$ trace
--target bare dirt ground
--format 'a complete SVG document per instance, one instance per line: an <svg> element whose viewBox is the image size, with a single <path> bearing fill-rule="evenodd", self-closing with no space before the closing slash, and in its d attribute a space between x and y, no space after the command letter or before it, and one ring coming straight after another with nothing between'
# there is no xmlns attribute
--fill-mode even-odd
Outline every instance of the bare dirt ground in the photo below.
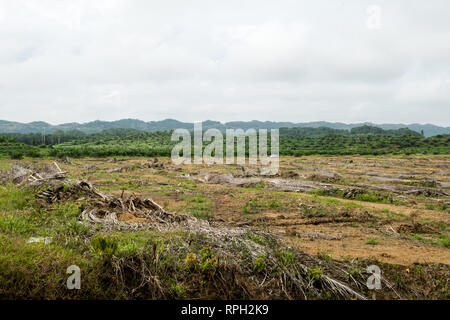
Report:
<svg viewBox="0 0 450 320"><path fill-rule="evenodd" d="M260 169L256 166L222 165L173 165L169 158L150 159L72 159L58 162L62 170L67 171L71 177L88 180L104 191L117 195L124 194L151 197L168 211L191 214L198 218L224 222L234 226L245 225L260 229L267 229L277 233L291 246L313 255L326 255L338 260L373 259L391 264L409 266L413 264L440 263L450 265L449 237L450 233L450 158L446 156L345 156L341 157L281 157L279 174L273 177L260 175ZM13 165L13 161L2 161L0 169L4 171ZM135 222L138 216L121 216L121 221Z"/></svg>

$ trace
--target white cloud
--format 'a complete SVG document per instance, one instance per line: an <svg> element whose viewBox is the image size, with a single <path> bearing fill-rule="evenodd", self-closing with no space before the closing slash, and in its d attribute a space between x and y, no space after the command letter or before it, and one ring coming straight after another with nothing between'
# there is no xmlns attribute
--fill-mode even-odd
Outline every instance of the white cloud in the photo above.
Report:
<svg viewBox="0 0 450 320"><path fill-rule="evenodd" d="M0 0L0 119L23 121L43 120L55 123L100 119L139 118L145 120L157 120L169 117L187 121L211 119L224 121L257 119L301 122L319 120L351 122L360 121L389 122L429 122L450 126L450 63L448 59L450 55L450 3L444 0L434 0L432 6L425 1L316 1L312 3L288 0L272 2L230 0L225 2L172 0L161 3L141 0L129 1L122 0L106 1L69 0L15 1ZM380 6L382 22L380 31L366 28L368 6L373 4Z"/></svg>

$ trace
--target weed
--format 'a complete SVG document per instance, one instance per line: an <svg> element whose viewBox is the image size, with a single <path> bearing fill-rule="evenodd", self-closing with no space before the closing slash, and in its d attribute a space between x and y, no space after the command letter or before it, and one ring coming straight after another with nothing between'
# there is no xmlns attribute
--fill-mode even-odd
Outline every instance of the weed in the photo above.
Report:
<svg viewBox="0 0 450 320"><path fill-rule="evenodd" d="M23 188L17 188L12 185L8 184L6 185L0 185L0 209L7 211L23 210L34 207L36 203L35 197L35 193L31 190Z"/></svg>
<svg viewBox="0 0 450 320"><path fill-rule="evenodd" d="M370 202L377 202L381 199L376 195L365 193L361 194L359 194L355 195L355 200Z"/></svg>
<svg viewBox="0 0 450 320"><path fill-rule="evenodd" d="M366 244L371 245L378 245L379 243L379 241L377 239L373 238L369 239L366 243Z"/></svg>
<svg viewBox="0 0 450 320"><path fill-rule="evenodd" d="M424 238L418 234L416 232L414 235L413 233L413 238L420 241L425 241L425 238Z"/></svg>
<svg viewBox="0 0 450 320"><path fill-rule="evenodd" d="M242 211L245 213L257 213L267 209L282 209L285 207L276 200L271 200L266 202L255 200L250 201L250 202L243 206Z"/></svg>
<svg viewBox="0 0 450 320"><path fill-rule="evenodd" d="M197 195L190 197L182 196L179 198L189 203L185 208L187 212L191 213L191 215L199 219L209 220L213 218L212 210L211 205L212 201L206 198L202 195Z"/></svg>
<svg viewBox="0 0 450 320"><path fill-rule="evenodd" d="M325 252L321 252L318 254L319 258L320 258L326 262L326 263L330 263L332 261L332 257Z"/></svg>
<svg viewBox="0 0 450 320"><path fill-rule="evenodd" d="M295 262L295 256L293 252L287 249L282 249L277 252L277 253L279 264L283 267L288 267Z"/></svg>
<svg viewBox="0 0 450 320"><path fill-rule="evenodd" d="M109 258L117 254L118 248L118 243L116 239L114 239L107 237L103 235L97 235L91 239L91 246L93 251L97 256Z"/></svg>
<svg viewBox="0 0 450 320"><path fill-rule="evenodd" d="M182 284L181 283L177 283L177 284L172 286L172 291L173 289L174 295L178 298L184 298L186 295L186 290Z"/></svg>
<svg viewBox="0 0 450 320"><path fill-rule="evenodd" d="M321 278L323 274L323 270L321 268L317 267L318 268L312 268L308 269L308 276L311 280L315 281L319 281Z"/></svg>
<svg viewBox="0 0 450 320"><path fill-rule="evenodd" d="M214 252L210 246L204 246L200 251L200 268L201 272L206 273L210 273L214 272L218 265L218 259L215 255Z"/></svg>
<svg viewBox="0 0 450 320"><path fill-rule="evenodd" d="M259 273L260 273L265 270L267 266L266 259L267 259L265 255L260 254L255 260L254 265L254 270Z"/></svg>
<svg viewBox="0 0 450 320"><path fill-rule="evenodd" d="M442 235L439 237L440 239L441 244L447 248L450 248L450 237L446 235Z"/></svg>
<svg viewBox="0 0 450 320"><path fill-rule="evenodd" d="M197 268L198 264L198 259L196 254L191 252L187 254L184 260L184 263L187 268L191 270L193 270Z"/></svg>
<svg viewBox="0 0 450 320"><path fill-rule="evenodd" d="M248 235L249 239L259 244L264 245L266 241L265 240L264 238L255 234L251 232L249 232Z"/></svg>

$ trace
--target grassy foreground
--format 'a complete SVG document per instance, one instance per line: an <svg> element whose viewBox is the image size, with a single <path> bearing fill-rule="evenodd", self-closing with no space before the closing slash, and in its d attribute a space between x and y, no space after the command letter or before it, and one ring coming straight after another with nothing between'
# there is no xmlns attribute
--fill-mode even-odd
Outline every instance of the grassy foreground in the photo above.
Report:
<svg viewBox="0 0 450 320"><path fill-rule="evenodd" d="M81 193L71 192L69 184L61 191L74 193L73 199L47 203L36 196L50 189L50 185L37 188L21 187L11 183L2 183L0 189L0 299L365 299L446 299L450 298L448 283L449 266L444 264L415 264L408 267L367 259L354 259L350 261L338 261L324 253L316 258L306 254L297 248L291 248L271 232L257 228L234 229L229 225L211 222L211 228L203 230L176 228L164 230L152 227L134 228L106 228L100 224L85 223L80 217L83 210L96 201ZM367 278L366 267L374 263L383 270L382 290L369 290L366 285ZM81 290L70 290L66 288L67 268L76 264L81 270ZM188 209L205 221L201 214L205 202L201 196L183 198L192 208ZM245 213L268 209L278 210L279 204L270 201L263 205L251 203L244 207ZM33 243L33 238L40 239Z"/></svg>

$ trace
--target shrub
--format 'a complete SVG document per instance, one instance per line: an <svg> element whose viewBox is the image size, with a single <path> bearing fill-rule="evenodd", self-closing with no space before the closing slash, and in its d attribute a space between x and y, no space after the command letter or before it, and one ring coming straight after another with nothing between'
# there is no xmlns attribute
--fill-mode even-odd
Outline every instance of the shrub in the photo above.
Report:
<svg viewBox="0 0 450 320"><path fill-rule="evenodd" d="M18 151L10 151L9 154L10 159L16 160L20 160L24 158L24 154L22 152Z"/></svg>
<svg viewBox="0 0 450 320"><path fill-rule="evenodd" d="M185 266L189 269L193 269L197 268L198 264L198 259L196 254L194 253L188 253L185 258L184 261Z"/></svg>
<svg viewBox="0 0 450 320"><path fill-rule="evenodd" d="M106 237L102 235L99 235L92 238L91 242L91 246L95 254L99 256L106 257L111 257L117 253L118 249L118 244L116 240L111 238Z"/></svg>
<svg viewBox="0 0 450 320"><path fill-rule="evenodd" d="M320 268L312 268L308 269L308 277L314 281L319 281L323 274L323 270Z"/></svg>
<svg viewBox="0 0 450 320"><path fill-rule="evenodd" d="M260 273L265 270L267 266L266 261L266 256L262 255L259 255L256 259L254 263L254 270L259 273Z"/></svg>
<svg viewBox="0 0 450 320"><path fill-rule="evenodd" d="M205 273L213 272L216 268L218 265L218 260L214 253L214 252L211 247L207 246L204 246L200 251L200 270Z"/></svg>

